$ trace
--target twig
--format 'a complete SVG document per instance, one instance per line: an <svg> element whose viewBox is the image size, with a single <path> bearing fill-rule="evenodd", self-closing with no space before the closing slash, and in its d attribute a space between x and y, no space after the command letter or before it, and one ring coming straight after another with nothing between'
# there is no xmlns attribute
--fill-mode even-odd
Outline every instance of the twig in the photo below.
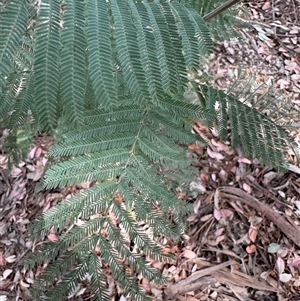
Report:
<svg viewBox="0 0 300 301"><path fill-rule="evenodd" d="M200 280L196 282L186 285L184 287L182 291L179 292L182 294L184 294L188 292L193 292L197 290L201 290L207 288L216 284L217 282L217 281L214 277L208 276L201 278L201 282ZM165 300L175 300L174 296L176 295L170 295L170 296L165 293ZM176 294L177 296L177 293Z"/></svg>
<svg viewBox="0 0 300 301"><path fill-rule="evenodd" d="M219 7L214 10L203 17L204 21L208 21L216 16L229 8L235 4L236 4L242 0L230 0L228 1Z"/></svg>
<svg viewBox="0 0 300 301"><path fill-rule="evenodd" d="M299 24L298 20L297 11L297 7L294 0L292 0L294 8L295 19L296 19L295 23L293 24Z"/></svg>
<svg viewBox="0 0 300 301"><path fill-rule="evenodd" d="M194 282L199 281L199 279L205 276L211 275L217 271L235 263L235 261L231 260L227 261L218 265L203 269L194 273L186 279L176 284L170 286L170 287L166 288L165 292L164 292L167 298L167 299L171 299L174 300L174 296L178 294L182 294L196 289L195 284Z"/></svg>
<svg viewBox="0 0 300 301"><path fill-rule="evenodd" d="M229 187L218 187L219 197L226 198L232 200L236 200L240 202L244 203L260 212L267 218L271 221L290 239L300 248L300 229L298 230L295 225L292 225L286 221L287 220L277 213L268 206L260 202L255 198L240 189Z"/></svg>

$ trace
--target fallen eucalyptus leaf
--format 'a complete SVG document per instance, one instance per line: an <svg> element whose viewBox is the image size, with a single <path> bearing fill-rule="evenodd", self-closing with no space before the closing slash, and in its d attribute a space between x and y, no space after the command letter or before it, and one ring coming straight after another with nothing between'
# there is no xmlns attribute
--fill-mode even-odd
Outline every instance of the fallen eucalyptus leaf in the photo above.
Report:
<svg viewBox="0 0 300 301"><path fill-rule="evenodd" d="M15 262L17 258L16 255L12 255L10 256L6 258L5 257L6 262L10 263Z"/></svg>
<svg viewBox="0 0 300 301"><path fill-rule="evenodd" d="M268 253L272 253L273 254L278 252L281 248L281 246L275 243L271 243L268 248Z"/></svg>
<svg viewBox="0 0 300 301"><path fill-rule="evenodd" d="M3 273L3 278L5 279L14 271L10 269L6 269Z"/></svg>
<svg viewBox="0 0 300 301"><path fill-rule="evenodd" d="M284 273L279 275L279 280L284 283L288 282L292 279L292 275L290 274Z"/></svg>

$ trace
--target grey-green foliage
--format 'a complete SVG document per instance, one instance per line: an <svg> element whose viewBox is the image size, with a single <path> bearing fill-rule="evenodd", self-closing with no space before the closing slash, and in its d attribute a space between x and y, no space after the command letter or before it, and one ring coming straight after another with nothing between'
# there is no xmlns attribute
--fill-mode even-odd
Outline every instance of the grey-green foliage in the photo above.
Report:
<svg viewBox="0 0 300 301"><path fill-rule="evenodd" d="M241 147L247 155L259 158L263 163L278 167L284 163L283 155L288 146L287 134L281 128L254 109L211 87L200 86L190 77L200 66L213 47L210 30L201 17L191 6L177 1L89 0L44 0L40 2L11 0L2 2L0 22L1 33L0 46L1 85L0 96L0 122L15 131L25 122L34 129L46 130L57 136L57 142L48 153L60 162L48 169L39 189L48 189L85 182L92 183L91 187L58 204L36 219L31 230L32 238L46 237L51 230L58 234L58 241L45 244L27 257L25 268L32 268L45 262L49 263L32 288L33 299L62 300L84 280L88 281L92 300L109 300L106 275L101 271L108 265L113 276L132 300L148 300L136 277L139 273L151 281L162 284L167 280L150 263L150 259L168 261L172 256L164 252L157 239L163 237L178 239L185 229L185 217L191 207L177 198L171 190L183 184L188 187L187 172L194 158L178 145L193 143L198 139L191 131L192 121L200 119L209 126L216 126L223 139L230 137L234 147ZM201 106L185 101L184 94L192 86ZM135 247L134 252L129 248L132 242Z"/></svg>
<svg viewBox="0 0 300 301"><path fill-rule="evenodd" d="M207 22L209 28L212 35L215 39L228 40L233 37L240 38L239 31L238 33L237 26L239 26L251 28L250 24L244 21L240 18L240 14L244 15L248 14L241 4L237 4L231 6L225 11L218 14ZM230 0L179 0L182 4L189 5L195 9L202 17L205 17L211 12L218 8L223 4L228 2Z"/></svg>

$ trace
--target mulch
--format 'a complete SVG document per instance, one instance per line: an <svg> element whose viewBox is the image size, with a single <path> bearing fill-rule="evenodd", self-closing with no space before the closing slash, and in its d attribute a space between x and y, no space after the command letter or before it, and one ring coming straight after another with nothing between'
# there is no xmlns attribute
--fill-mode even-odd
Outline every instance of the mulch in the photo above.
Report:
<svg viewBox="0 0 300 301"><path fill-rule="evenodd" d="M192 193L188 195L178 192L178 197L193 203L194 211L187 219L189 223L189 229L181 242L163 241L164 245L176 254L176 259L171 264L152 262L170 280L167 287L159 287L140 278L141 286L156 300L166 300L195 301L202 300L225 301L251 300L266 301L300 300L300 232L300 173L293 156L289 156L290 170L285 172L279 172L261 165L257 160L247 158L239 151L233 151L228 143L220 142L214 130L208 130L200 123L195 123L194 131L207 139L208 146L197 144L188 146L199 159L195 165L198 170L198 176L190 185ZM255 80L251 82L251 92L260 94L273 89L273 93L280 96L282 101L286 100L293 109L288 118L292 121L291 134L299 141L297 113L300 102L300 2L296 0L258 1L244 1L250 11L249 19L255 30L242 30L245 41L241 44L236 40L217 43L208 69L213 77L215 86L225 89L233 82L247 83L252 76ZM56 204L69 194L79 190L81 186L35 193L35 185L42 177L47 161L47 151L53 142L51 137L41 134L36 140L27 158L9 170L6 155L0 152L0 300L6 296L8 300L30 301L29 289L36 275L41 270L25 270L22 265L22 260L26 254L47 241L32 241L28 236L30 224L35 217ZM89 300L83 283L68 300ZM111 300L126 300L118 286L111 283ZM5 134L3 130L0 136L0 151ZM244 71L242 79L240 70ZM238 94L238 90L231 90Z"/></svg>

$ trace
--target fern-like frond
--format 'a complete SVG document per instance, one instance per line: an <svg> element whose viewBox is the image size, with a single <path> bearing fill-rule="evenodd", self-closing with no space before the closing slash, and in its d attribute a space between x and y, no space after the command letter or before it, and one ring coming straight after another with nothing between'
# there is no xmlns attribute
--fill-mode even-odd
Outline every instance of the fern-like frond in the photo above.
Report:
<svg viewBox="0 0 300 301"><path fill-rule="evenodd" d="M94 296L92 300L95 301L109 301L111 300L108 288L107 281L107 280L102 270L102 263L99 255L97 255L93 252L91 252L87 260L87 263L90 271L93 271L91 275L91 285L92 295Z"/></svg>
<svg viewBox="0 0 300 301"><path fill-rule="evenodd" d="M150 22L150 26L146 27L147 31L153 35L155 42L160 73L161 73L161 83L163 88L166 93L171 93L176 92L178 87L176 82L178 82L177 77L180 76L177 71L176 63L172 59L174 56L174 49L171 48L171 44L168 40L163 38L168 34L166 26L162 32L160 28L166 24L160 20L161 18L157 3L150 4L146 1L143 6L137 6L140 11L145 7L147 11L148 18Z"/></svg>
<svg viewBox="0 0 300 301"><path fill-rule="evenodd" d="M191 164L182 155L182 153L176 154L168 152L168 150L164 148L159 148L155 143L148 140L148 139L143 138L138 140L138 145L142 152L152 160L156 163L159 163L166 166L171 168L178 167L187 167Z"/></svg>
<svg viewBox="0 0 300 301"><path fill-rule="evenodd" d="M146 123L140 135L144 137L148 140L154 143L157 149L163 149L165 150L172 155L183 155L184 158L185 150L180 147L175 143L167 137L166 138L165 133L162 133L162 132L159 125L147 124Z"/></svg>
<svg viewBox="0 0 300 301"><path fill-rule="evenodd" d="M60 186L61 187L72 185L78 183L97 181L105 180L111 178L115 178L121 174L124 166L119 166L116 164L111 164L103 166L96 167L96 166L89 170L90 169L81 170L80 172L76 173L60 174L62 175L58 176L46 185L49 188Z"/></svg>
<svg viewBox="0 0 300 301"><path fill-rule="evenodd" d="M80 141L75 141L71 144L67 143L63 143L56 145L49 150L49 154L56 156L63 156L78 155L90 152L94 152L107 149L108 148L120 148L125 147L132 144L135 140L133 135L129 132L120 134L116 133L108 135L100 135L95 138L88 139L84 139Z"/></svg>
<svg viewBox="0 0 300 301"><path fill-rule="evenodd" d="M0 27L1 31L0 36L0 71L1 69L0 78L0 106L2 105L1 101L2 97L2 91L5 86L7 78L13 66L14 61L14 57L17 52L19 47L22 40L23 35L26 30L28 19L28 4L24 1L9 1L6 5L4 3L4 10L1 14L0 23Z"/></svg>
<svg viewBox="0 0 300 301"><path fill-rule="evenodd" d="M121 258L114 248L112 248L108 241L104 238L100 236L99 242L99 246L102 251L101 255L103 259L111 268L112 273L117 280L122 283L125 290L129 298L140 301L151 300L150 298L145 296L145 292L139 287L136 279L133 275L127 272L125 264L121 260Z"/></svg>
<svg viewBox="0 0 300 301"><path fill-rule="evenodd" d="M17 53L16 54L14 64L15 62L15 70L17 70L22 73L27 73L32 72L34 61L34 42L31 37L33 33L33 27L29 26L25 34L22 38L22 41Z"/></svg>
<svg viewBox="0 0 300 301"><path fill-rule="evenodd" d="M127 185L125 183L119 186L118 191L127 201L126 203L129 208L134 208L134 213L137 219L142 222L146 222L153 230L153 237L159 237L163 232L166 237L170 237L172 239L177 240L180 236L180 229L170 224L168 220L168 215L164 211L153 208L154 203L146 197L142 197L137 194L133 191L128 189Z"/></svg>
<svg viewBox="0 0 300 301"><path fill-rule="evenodd" d="M34 90L34 77L32 73L31 74L27 74L22 78L22 82L20 85L20 92L17 96L13 105L11 108L11 114L9 118L8 124L9 128L15 128L25 123L26 116L27 117L28 117L30 108L31 107L32 97Z"/></svg>
<svg viewBox="0 0 300 301"><path fill-rule="evenodd" d="M174 139L174 141L183 143L188 144L194 142L195 138L193 134L191 132L187 131L183 131L182 128L184 128L185 121L183 120L180 122L174 118L170 115L166 118L167 117L157 112L151 111L148 115L150 123L154 124L159 127L162 132L167 136L173 139ZM189 126L189 125L185 126L188 130ZM180 124L182 125L180 128Z"/></svg>
<svg viewBox="0 0 300 301"><path fill-rule="evenodd" d="M58 67L60 48L61 50L60 35L60 5L58 1L54 0L44 0L39 7L38 24L35 34L36 38L35 52L34 77L35 81L34 102L34 117L43 125L46 130L53 130L53 129L57 122L57 100L59 88L59 72Z"/></svg>
<svg viewBox="0 0 300 301"><path fill-rule="evenodd" d="M6 80L6 84L5 88L0 92L2 92L0 100L1 101L0 110L0 122L4 124L8 122L9 117L9 113L12 109L15 104L15 103L18 93L19 88L22 81L23 75L22 73L11 73Z"/></svg>
<svg viewBox="0 0 300 301"><path fill-rule="evenodd" d="M35 284L34 297L39 300L60 300L66 297L69 293L76 289L76 287L80 282L84 280L88 271L88 266L86 262L80 263L77 262L76 257L72 252L68 252L69 254L62 256L59 261L57 261L55 265L50 266L49 269L46 268L45 274L39 277L38 278ZM73 264L77 263L76 267L66 275L61 274L66 268L75 265ZM61 281L52 288L51 283L57 281L57 278ZM52 279L52 282L49 282L49 279ZM47 292L44 291L47 289Z"/></svg>
<svg viewBox="0 0 300 301"><path fill-rule="evenodd" d="M116 75L115 75L113 54L111 42L113 34L111 28L111 18L109 4L107 1L90 0L92 1L86 1L87 8L86 17L87 18L86 25L86 31L88 47L88 53L89 73L93 86L97 105L101 108L108 108L117 105L116 79Z"/></svg>
<svg viewBox="0 0 300 301"><path fill-rule="evenodd" d="M244 27L249 27L250 25L244 21L238 18L241 13L246 14L246 12L243 8L241 4L236 4L227 9L221 13L210 19L207 23L207 25L215 38L218 39L228 40L233 37L237 37L240 38L240 34L238 33L237 26L241 25ZM179 0L180 2L193 7L200 16L204 17L227 2L229 0Z"/></svg>
<svg viewBox="0 0 300 301"><path fill-rule="evenodd" d="M64 5L64 20L62 32L61 42L63 46L60 56L60 75L61 95L63 111L66 120L69 124L77 126L82 124L84 116L84 99L86 76L86 39L84 31L84 3L80 1L67 0Z"/></svg>
<svg viewBox="0 0 300 301"><path fill-rule="evenodd" d="M127 241L127 246L126 241L122 235L122 232L117 230L115 226L110 222L108 222L107 227L107 232L110 239L111 244L119 253L123 260L127 261L133 269L148 279L151 280L155 279L156 281L158 280L159 284L165 284L166 280L155 268L151 267L145 258L144 254L142 255L138 253L132 254L129 249L128 245L131 241ZM154 256L153 258L157 258L166 262L173 260L173 256L167 255L162 254L162 248L160 248L140 230L141 234L145 236L144 239L148 244L148 246L154 248L153 252ZM150 254L148 248L145 248L146 250L145 254ZM135 229L135 225L133 225L133 231L138 231Z"/></svg>
<svg viewBox="0 0 300 301"><path fill-rule="evenodd" d="M43 130L55 130L57 142L49 151L49 156L58 157L60 162L48 168L39 189L51 189L62 186L89 182L90 188L84 189L45 212L33 222L31 234L34 239L56 233L58 241L45 243L27 256L26 267L32 268L47 261L48 265L37 279L33 289L35 299L58 301L68 296L82 281L86 281L94 300L109 300L109 293L105 288L108 282L101 269L109 267L113 278L117 281L127 297L137 301L148 300L136 277L137 273L156 283L163 284L166 279L150 264L151 259L169 262L173 256L164 253L156 237L178 239L186 229L186 214L192 210L192 206L177 198L173 192L177 187L188 189L194 175L189 170L194 157L178 145L194 143L199 138L192 134L191 128L195 120L201 119L209 126L216 125L223 139L230 137L233 147L241 147L247 155L258 157L263 163L280 164L282 151L287 147L285 132L266 117L231 96L210 87L199 86L190 75L199 68L212 49L211 24L207 25L198 13L190 7L193 1L142 0L93 0L77 1L43 0L33 6L37 14L36 25L29 26L35 32L26 31L25 37L34 42L26 44L22 38L22 31L15 23L18 17L8 14L7 33L13 40L5 39L9 46L0 48L2 57L12 47L11 58L14 62L6 64L1 81L3 94L0 118L10 113L11 126L16 125L32 113L35 125L40 125ZM188 101L186 95L195 96L196 101ZM220 17L220 23L225 27L228 22ZM9 4L4 11L17 9ZM24 139L24 129L19 136ZM200 1L204 7L209 4Z"/></svg>
<svg viewBox="0 0 300 301"><path fill-rule="evenodd" d="M45 177L47 184L46 188L48 189L57 187L61 187L78 183L90 181L103 179L107 174L107 177L112 177L113 174L117 175L120 171L122 167L117 165L121 162L126 162L130 155L128 149L122 148L124 149L113 149L108 151L104 151L100 153L94 153L90 155L81 156L55 165L53 169L50 169L46 172ZM60 175L58 178L58 174Z"/></svg>
<svg viewBox="0 0 300 301"><path fill-rule="evenodd" d="M174 2L170 2L172 9L175 14L177 18L177 25L181 34L183 47L183 51L186 62L186 64L189 68L191 70L197 66L201 60L199 55L200 53L202 58L213 51L213 45L209 31L206 24L203 20L194 10L184 8L176 1L172 1ZM196 41L192 38L197 37Z"/></svg>
<svg viewBox="0 0 300 301"><path fill-rule="evenodd" d="M137 131L140 126L140 119L118 119L118 121L114 120L106 121L85 126L78 130L72 131L67 133L64 137L68 142L76 141L83 139L88 139L93 137L102 136L103 133L109 134L127 132Z"/></svg>
<svg viewBox="0 0 300 301"><path fill-rule="evenodd" d="M127 118L131 119L136 119L141 118L141 117L144 113L145 110L139 106L131 104L132 105L118 106L118 107L108 111L106 110L95 110L87 111L85 117L85 123L88 124L92 124L99 123L105 121L121 119L127 119Z"/></svg>
<svg viewBox="0 0 300 301"><path fill-rule="evenodd" d="M148 223L153 234L177 238L182 234L185 228L184 215L192 209L181 201L165 187L163 177L158 175L159 163L175 171L178 167L187 168L192 162L185 157L185 151L175 144L173 135L167 135L166 130L154 121L153 116L161 116L168 121L169 110L156 109L150 101L144 109L134 106L121 107L113 112L105 111L92 112L85 119L87 124L83 126L83 135L75 129L62 135L62 141L50 149L50 154L62 156L75 156L71 159L61 162L46 172L43 187L50 188L83 181L96 181L95 186L62 203L46 212L33 223L32 233L34 237L39 233L46 236L50 230L59 231L78 220L83 222L83 226L76 226L68 232L61 234L56 244L42 246L38 253L48 258L54 258L60 253L73 252L69 262L84 250L95 252L87 238L100 231L109 237L99 237L100 257L110 266L113 276L122 286L128 295L137 300L146 300L145 294L138 285L133 274L128 274L123 261L127 260L132 270L158 283L164 283L164 279L149 263L143 256L157 260L170 261L170 254L163 254L160 246L153 241L153 236L144 233L138 223ZM47 288L59 271L56 267L59 263L54 263L55 268L46 271L47 284L43 286L47 296L56 296L55 289ZM196 106L177 101L176 106L184 123L189 123L185 115L192 110L195 114ZM185 135L192 139L190 128L178 126L175 119L171 118L167 123L169 128L174 127L173 133L180 132L177 136ZM122 233L128 233L128 237L136 246L138 253L134 256L128 249L128 240ZM113 219L117 219L120 229L115 227ZM28 256L29 266L33 261L32 256ZM171 214L173 223L167 219ZM101 216L96 218L90 218L96 214ZM117 129L120 133L111 133ZM69 264L63 267L69 270ZM88 243L89 249L83 246ZM113 126L120 123L120 127Z"/></svg>
<svg viewBox="0 0 300 301"><path fill-rule="evenodd" d="M205 117L204 113L207 114L211 114L211 112L207 111L205 113L205 109L202 108L198 105L191 104L186 102L174 99L167 97L161 97L157 105L163 109L163 110L167 111L175 117L177 116L182 117L200 119Z"/></svg>
<svg viewBox="0 0 300 301"><path fill-rule="evenodd" d="M156 48L154 36L149 24L150 24L150 21L145 5L141 3L136 4L132 1L128 1L128 5L131 11L132 16L134 16L133 21L137 30L137 40L140 46L139 48L139 52L142 59L141 61L142 65L148 86L149 91L153 98L155 97L163 91L162 83L160 79L160 72L159 63L157 59L158 53Z"/></svg>
<svg viewBox="0 0 300 301"><path fill-rule="evenodd" d="M92 207L97 212L101 212L107 208L107 199L111 198L117 187L116 181L108 181L103 183L99 183L93 187L85 190L71 198L64 201L60 203L56 206L50 209L45 213L39 217L34 221L34 225L31 230L31 235L36 238L40 235L45 236L50 230L52 226L58 231L62 231L66 224L68 220L72 224L80 215L83 219L87 219L89 217L90 209L88 208ZM103 203L101 206L101 202Z"/></svg>
<svg viewBox="0 0 300 301"><path fill-rule="evenodd" d="M227 95L223 92L207 86L203 95L207 102L207 109L212 112L212 116L215 115L220 136L224 139L228 138L230 128L230 140L233 148L237 148L241 146L243 151L249 156L259 159L264 164L277 168L283 168L284 156L288 149L293 143L287 132L279 125L270 120L267 116L259 112L254 108L243 103L231 96ZM219 108L215 109L216 103Z"/></svg>
<svg viewBox="0 0 300 301"><path fill-rule="evenodd" d="M133 0L124 1L116 0L111 0L111 6L112 12L115 18L116 36L117 49L119 58L123 69L124 69L124 75L127 81L130 91L138 103L142 103L146 100L150 98L150 94L148 92L147 82L145 76L145 72L142 66L142 59L140 55L136 46L139 45L136 32L131 29L135 27L128 7L126 2L133 2ZM139 26L142 24L138 24Z"/></svg>
<svg viewBox="0 0 300 301"><path fill-rule="evenodd" d="M185 227L185 223L181 221L181 216L187 214L192 209L186 204L181 204L173 193L165 189L164 185L153 179L150 179L143 174L144 173L139 173L139 170L132 168L126 168L126 178L131 185L133 185L136 190L139 191L146 200L150 198L155 202L161 206L161 210L166 211L171 211L174 219L179 227L180 231L184 231Z"/></svg>
<svg viewBox="0 0 300 301"><path fill-rule="evenodd" d="M133 217L133 214L131 210L126 210L123 208L115 201L112 207L112 211L115 215L115 216L120 222L120 226L129 234L130 240L134 242L136 247L143 251L146 254L152 258L159 261L163 261L164 259L171 260L170 256L163 256L162 252L162 248L153 242L142 230L142 229L136 226L136 221ZM157 272L153 274L159 275ZM150 279L152 278L154 277L150 277Z"/></svg>
<svg viewBox="0 0 300 301"><path fill-rule="evenodd" d="M179 31L182 40L183 46L183 52L185 60L187 67L191 70L196 66L199 61L199 54L197 44L195 40L193 39L195 35L195 29L189 20L189 16L185 9L181 9L181 5L178 10L179 3L175 1L175 2L171 3L172 10L175 16L176 20L176 25ZM185 28L184 24L188 24Z"/></svg>

